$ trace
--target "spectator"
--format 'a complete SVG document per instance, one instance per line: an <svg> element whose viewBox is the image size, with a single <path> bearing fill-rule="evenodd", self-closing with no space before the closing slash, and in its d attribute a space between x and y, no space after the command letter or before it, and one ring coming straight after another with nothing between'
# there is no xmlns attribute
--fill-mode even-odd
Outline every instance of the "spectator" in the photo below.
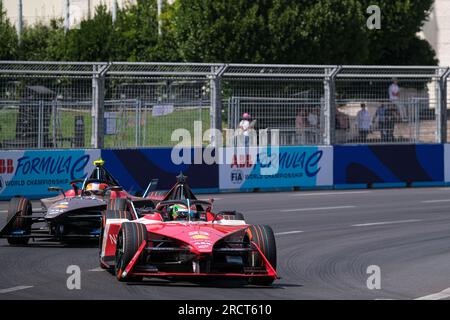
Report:
<svg viewBox="0 0 450 320"><path fill-rule="evenodd" d="M388 125L387 120L387 107L384 103L377 109L373 122L375 123L376 120L376 125L379 131L380 131L381 139L384 142L388 141L387 129Z"/></svg>
<svg viewBox="0 0 450 320"><path fill-rule="evenodd" d="M356 121L357 119L357 127L359 131L359 141L361 142L365 142L367 141L367 137L370 132L371 128L371 116L370 112L366 109L366 105L365 104L361 104L361 109L357 114Z"/></svg>
<svg viewBox="0 0 450 320"><path fill-rule="evenodd" d="M317 144L319 133L318 126L319 128L319 122L318 109L314 107L308 110L308 115L306 120L307 128L305 131L306 139L306 144Z"/></svg>
<svg viewBox="0 0 450 320"><path fill-rule="evenodd" d="M394 105L389 105L386 110L385 117L385 119L386 141L391 142L393 142L395 138L394 137L395 125L398 121L399 120L399 116L398 111Z"/></svg>
<svg viewBox="0 0 450 320"><path fill-rule="evenodd" d="M343 143L347 141L347 134L350 127L350 120L348 115L343 112L338 108L337 107L336 114L335 128L336 130L336 142L341 143Z"/></svg>
<svg viewBox="0 0 450 320"><path fill-rule="evenodd" d="M248 148L250 143L250 134L249 130L253 129L256 122L256 120L252 120L250 114L248 113L244 113L240 122L239 125L240 132L243 137L244 141L244 145L247 149Z"/></svg>
<svg viewBox="0 0 450 320"><path fill-rule="evenodd" d="M389 96L390 102L394 104L396 106L398 113L401 117L401 121L405 122L407 121L407 117L406 110L400 99L400 88L398 84L398 81L395 77L391 80L393 81L389 88Z"/></svg>
<svg viewBox="0 0 450 320"><path fill-rule="evenodd" d="M303 145L305 144L305 134L306 118L305 113L303 109L299 109L298 108L297 113L295 120L295 130L296 136L295 134L296 139L295 140L296 144Z"/></svg>

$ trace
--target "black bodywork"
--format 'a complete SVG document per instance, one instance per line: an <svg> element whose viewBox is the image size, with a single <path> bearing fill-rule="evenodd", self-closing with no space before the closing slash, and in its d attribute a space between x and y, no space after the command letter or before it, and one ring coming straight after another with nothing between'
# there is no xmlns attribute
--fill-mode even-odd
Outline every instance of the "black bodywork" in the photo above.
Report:
<svg viewBox="0 0 450 320"><path fill-rule="evenodd" d="M18 243L26 243L30 239L41 239L57 241L64 241L74 239L95 239L99 237L102 217L102 212L106 210L108 195L111 192L122 192L117 182L102 165L96 165L91 175L82 180L71 181L72 190L65 192L60 188L48 188L50 190L62 193L56 197L41 199L41 209L32 209L30 201L23 197L16 197L11 199L6 222L2 227L0 224L0 238L7 238L11 244L15 238ZM93 182L107 183L109 187L104 194L98 195L92 194L85 190L87 184ZM18 237L27 241L17 241Z"/></svg>

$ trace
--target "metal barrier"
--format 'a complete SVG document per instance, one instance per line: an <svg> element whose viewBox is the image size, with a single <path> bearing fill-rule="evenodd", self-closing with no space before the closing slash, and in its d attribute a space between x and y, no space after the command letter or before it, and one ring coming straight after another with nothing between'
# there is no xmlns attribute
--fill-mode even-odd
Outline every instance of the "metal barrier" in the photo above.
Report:
<svg viewBox="0 0 450 320"><path fill-rule="evenodd" d="M57 148L120 148L162 146L173 146L179 142L170 140L174 129L185 128L194 136L194 122L201 123L203 129L239 129L243 113L249 114L255 129L279 129L280 145L384 144L425 143L447 142L447 104L449 69L438 67L408 67L269 65L178 63L87 63L0 61L0 148L5 149Z"/></svg>

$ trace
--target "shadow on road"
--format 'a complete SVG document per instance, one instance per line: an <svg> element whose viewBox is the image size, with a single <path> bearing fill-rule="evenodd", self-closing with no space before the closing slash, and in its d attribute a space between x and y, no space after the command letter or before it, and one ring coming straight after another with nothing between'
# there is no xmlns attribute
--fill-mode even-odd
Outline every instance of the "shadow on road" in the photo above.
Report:
<svg viewBox="0 0 450 320"><path fill-rule="evenodd" d="M98 240L87 241L86 240L82 241L56 242L48 241L38 241L32 242L26 245L11 245L6 242L0 245L0 248L43 248L70 248L74 249L79 248L98 248L99 245Z"/></svg>
<svg viewBox="0 0 450 320"><path fill-rule="evenodd" d="M224 279L217 280L209 279L205 279L201 281L193 281L181 280L177 281L173 280L151 279L145 279L140 282L130 282L126 284L129 286L152 286L167 287L200 288L211 288L230 289L234 289L238 288L243 289L264 289L269 290L284 289L288 287L303 287L303 285L295 284L279 283L275 282L275 283L269 286L261 286L248 284L246 281L233 279L224 280Z"/></svg>

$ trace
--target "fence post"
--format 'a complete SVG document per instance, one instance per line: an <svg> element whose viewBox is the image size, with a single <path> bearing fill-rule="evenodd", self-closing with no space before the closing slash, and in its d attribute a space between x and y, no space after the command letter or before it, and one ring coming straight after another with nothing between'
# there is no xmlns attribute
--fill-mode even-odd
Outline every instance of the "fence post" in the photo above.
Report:
<svg viewBox="0 0 450 320"><path fill-rule="evenodd" d="M105 83L105 74L110 65L94 65L92 80L92 125L91 146L94 148L103 148L104 144L104 105Z"/></svg>
<svg viewBox="0 0 450 320"><path fill-rule="evenodd" d="M38 115L38 147L39 149L43 148L44 144L43 142L44 132L44 120L43 122L44 116L44 102L43 100L39 100Z"/></svg>
<svg viewBox="0 0 450 320"><path fill-rule="evenodd" d="M447 68L443 73L443 74L439 76L437 87L437 106L436 110L437 130L437 143L441 143L443 144L447 143L447 81L450 75L450 68Z"/></svg>
<svg viewBox="0 0 450 320"><path fill-rule="evenodd" d="M210 112L210 123L211 135L210 140L213 145L215 145L216 141L215 133L214 129L222 130L222 105L221 82L221 77L225 71L228 65L221 65L219 66L213 66L211 71L212 73L210 79L210 99L211 103Z"/></svg>
<svg viewBox="0 0 450 320"><path fill-rule="evenodd" d="M325 122L323 142L326 145L333 145L335 142L335 132L336 110L335 82L335 80L337 75L342 68L340 65L332 69L326 69L325 72L326 73L324 81L324 104L325 102L324 119Z"/></svg>

